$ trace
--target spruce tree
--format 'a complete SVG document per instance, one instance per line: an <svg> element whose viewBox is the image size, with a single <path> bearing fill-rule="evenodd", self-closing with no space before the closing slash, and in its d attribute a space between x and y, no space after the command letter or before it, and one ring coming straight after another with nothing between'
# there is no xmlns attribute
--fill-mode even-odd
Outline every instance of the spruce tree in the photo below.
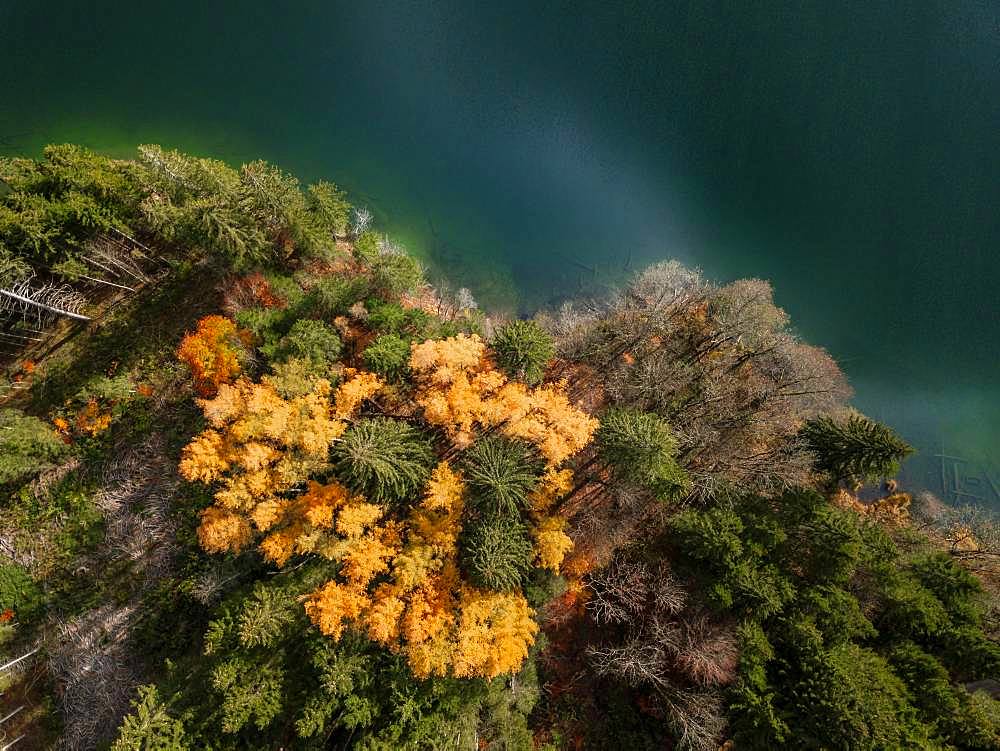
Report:
<svg viewBox="0 0 1000 751"><path fill-rule="evenodd" d="M611 468L616 478L648 489L659 498L667 500L682 493L688 485L687 475L675 460L677 441L666 421L654 414L630 408L612 408L602 417L596 440L600 456Z"/></svg>
<svg viewBox="0 0 1000 751"><path fill-rule="evenodd" d="M514 517L526 503L528 496L534 487L541 470L540 463L528 446L520 442L497 436L487 436L465 451L462 462L465 479L470 489L473 502L485 514L500 513Z"/></svg>
<svg viewBox="0 0 1000 751"><path fill-rule="evenodd" d="M555 352L551 337L534 321L515 320L499 328L496 332L491 343L498 364L509 376L521 380L530 385L538 384L542 379L546 365Z"/></svg>
<svg viewBox="0 0 1000 751"><path fill-rule="evenodd" d="M837 422L826 416L819 417L807 422L801 433L808 447L815 455L817 469L827 473L835 480L854 479L864 481L873 481L896 474L903 459L913 452L912 448L887 426L859 415L853 415L845 422Z"/></svg>
<svg viewBox="0 0 1000 751"><path fill-rule="evenodd" d="M376 503L400 501L417 497L430 473L433 455L429 442L413 427L401 421L380 417L358 421L334 445L331 453L337 475L350 487Z"/></svg>
<svg viewBox="0 0 1000 751"><path fill-rule="evenodd" d="M526 529L518 517L501 514L486 514L468 524L461 540L461 560L464 571L476 586L498 591L508 591L524 585L531 568L533 549Z"/></svg>

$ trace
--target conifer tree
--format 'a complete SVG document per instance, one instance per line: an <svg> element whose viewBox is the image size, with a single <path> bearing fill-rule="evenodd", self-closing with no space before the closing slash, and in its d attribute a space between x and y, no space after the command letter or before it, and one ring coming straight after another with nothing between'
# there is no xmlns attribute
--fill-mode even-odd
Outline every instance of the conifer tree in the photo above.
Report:
<svg viewBox="0 0 1000 751"><path fill-rule="evenodd" d="M514 516L520 512L536 483L541 467L528 446L522 443L499 436L487 436L468 448L463 457L463 467L466 481L472 493L474 501L484 513Z"/></svg>
<svg viewBox="0 0 1000 751"><path fill-rule="evenodd" d="M468 525L461 539L463 569L476 586L498 591L510 591L523 585L530 571L534 552L525 527L518 518L499 514L486 514Z"/></svg>
<svg viewBox="0 0 1000 751"><path fill-rule="evenodd" d="M666 500L680 494L688 485L687 475L675 460L677 442L667 422L655 414L630 408L612 408L603 417L597 432L597 446L601 456L618 478L649 489L659 498Z"/></svg>
<svg viewBox="0 0 1000 751"><path fill-rule="evenodd" d="M507 374L530 385L534 385L542 380L546 364L556 353L551 337L535 321L515 320L499 328L495 334L491 343L498 363Z"/></svg>
<svg viewBox="0 0 1000 751"><path fill-rule="evenodd" d="M433 460L433 455L429 444L414 427L400 421L382 417L358 421L333 446L332 455L336 472L348 486L377 503L394 502L416 497L429 476Z"/></svg>
<svg viewBox="0 0 1000 751"><path fill-rule="evenodd" d="M111 746L111 751L183 751L190 748L182 722L170 716L160 698L157 688L153 685L139 686L139 698L133 702L133 714L128 715L124 720L117 739Z"/></svg>
<svg viewBox="0 0 1000 751"><path fill-rule="evenodd" d="M838 422L827 416L822 416L808 421L801 431L808 447L816 455L816 467L836 480L854 479L872 481L898 473L900 462L913 452L912 448L887 426L859 415L853 415L845 422Z"/></svg>

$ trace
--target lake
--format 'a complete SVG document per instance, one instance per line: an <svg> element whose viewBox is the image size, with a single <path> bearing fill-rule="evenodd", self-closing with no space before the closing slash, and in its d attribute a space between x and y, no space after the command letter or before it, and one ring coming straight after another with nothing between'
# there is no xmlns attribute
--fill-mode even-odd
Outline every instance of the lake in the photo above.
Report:
<svg viewBox="0 0 1000 751"><path fill-rule="evenodd" d="M35 154L45 142L76 142L126 157L148 142L233 161L266 158L307 180L330 177L372 208L380 224L455 283L469 285L483 304L525 313L618 280L651 261L674 256L723 281L744 276L768 277L803 337L832 351L851 378L860 410L892 424L922 452L908 464L907 478L951 498L1000 504L1000 294L1000 6L990 2L723 3L485 2L376 3L302 2L6 2L0 8L0 153Z"/></svg>

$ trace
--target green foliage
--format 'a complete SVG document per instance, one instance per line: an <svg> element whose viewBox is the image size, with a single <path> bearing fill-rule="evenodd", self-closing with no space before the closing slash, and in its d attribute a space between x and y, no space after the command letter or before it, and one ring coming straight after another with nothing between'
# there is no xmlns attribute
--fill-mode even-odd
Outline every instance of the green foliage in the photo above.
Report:
<svg viewBox="0 0 1000 751"><path fill-rule="evenodd" d="M251 332L257 341L263 346L275 346L280 336L278 330L282 328L284 323L287 319L287 313L283 310L278 308L250 307L235 312L234 319L238 327Z"/></svg>
<svg viewBox="0 0 1000 751"><path fill-rule="evenodd" d="M663 501L682 495L690 484L685 471L675 462L677 442L667 422L655 414L630 408L611 408L602 416L596 437L597 446L601 456L618 478L639 486L647 488Z"/></svg>
<svg viewBox="0 0 1000 751"><path fill-rule="evenodd" d="M982 621L982 604L983 588L979 580L968 571L960 566L947 554L942 552L922 557L911 562L910 568L922 586L934 594L944 607L952 623L959 625L980 625Z"/></svg>
<svg viewBox="0 0 1000 751"><path fill-rule="evenodd" d="M776 566L764 557L758 545L754 544L747 528L733 509L714 508L704 512L689 510L677 515L671 522L671 530L674 536L683 541L684 555L692 560L701 577L708 577L707 598L714 606L763 617L779 612L794 594L793 584Z"/></svg>
<svg viewBox="0 0 1000 751"><path fill-rule="evenodd" d="M498 751L532 751L536 748L527 720L540 695L537 673L533 661L528 660L522 670L513 679L497 678L489 683L480 714L480 725L482 737L488 748Z"/></svg>
<svg viewBox="0 0 1000 751"><path fill-rule="evenodd" d="M939 647L941 660L955 676L965 681L975 681L994 677L1000 673L1000 645L986 636L980 628L969 626L959 626L943 632L935 645Z"/></svg>
<svg viewBox="0 0 1000 751"><path fill-rule="evenodd" d="M11 562L0 565L0 612L11 608L22 623L33 621L45 605L42 592L26 570L16 563Z"/></svg>
<svg viewBox="0 0 1000 751"><path fill-rule="evenodd" d="M355 241L354 253L360 261L368 267L374 292L379 298L389 301L395 300L402 294L414 290L424 283L424 274L421 264L415 259L404 252L386 237L380 237L371 232L366 232Z"/></svg>
<svg viewBox="0 0 1000 751"><path fill-rule="evenodd" d="M349 229L351 207L346 198L346 194L332 183L324 181L308 186L307 193L308 208L315 220L318 227L326 233L333 235L345 235Z"/></svg>
<svg viewBox="0 0 1000 751"><path fill-rule="evenodd" d="M489 435L476 442L463 453L462 460L463 473L474 503L483 514L502 515L515 518L524 507L542 469L541 463L533 451L527 444L496 435Z"/></svg>
<svg viewBox="0 0 1000 751"><path fill-rule="evenodd" d="M25 479L43 469L67 454L70 449L49 425L36 417L25 415L21 411L12 409L0 409L0 485L4 485Z"/></svg>
<svg viewBox="0 0 1000 751"><path fill-rule="evenodd" d="M776 747L793 743L809 748L937 748L947 744L978 749L996 733L983 712L972 712L953 683L986 677L1000 670L1000 646L987 639L980 628L980 588L973 578L943 555L919 556L907 562L881 529L854 514L832 507L824 497L810 490L793 490L773 499L747 497L732 506L683 511L670 522L670 545L677 550L682 566L711 605L741 619L739 673L729 692L729 708L734 740L743 747Z"/></svg>
<svg viewBox="0 0 1000 751"><path fill-rule="evenodd" d="M527 531L519 518L498 514L486 514L474 518L464 526L460 541L462 567L469 579L479 587L500 591L507 591L520 588L525 582L532 566L533 547Z"/></svg>
<svg viewBox="0 0 1000 751"><path fill-rule="evenodd" d="M326 210L336 211L334 193L322 188L308 201L295 178L262 161L251 162L237 171L218 161L192 157L155 146L142 146L139 150L145 189L151 195L140 205L144 223L167 241L202 246L241 267L273 261L293 253L316 254L332 248L333 238L326 230Z"/></svg>
<svg viewBox="0 0 1000 751"><path fill-rule="evenodd" d="M399 502L416 498L428 478L434 457L429 443L417 429L407 423L383 417L359 420L347 430L343 436L334 443L331 454L337 476L351 488L375 502Z"/></svg>
<svg viewBox="0 0 1000 751"><path fill-rule="evenodd" d="M730 711L736 720L734 739L741 745L754 748L776 747L785 741L790 729L776 707L777 691L769 680L768 665L775 657L775 652L761 624L753 619L741 623L737 631L740 650L739 672L730 692Z"/></svg>
<svg viewBox="0 0 1000 751"><path fill-rule="evenodd" d="M915 708L909 702L908 690L883 658L871 651L854 644L844 644L826 650L818 633L807 621L791 625L788 642L788 660L782 664L787 672L787 688L780 700L797 720L793 736L796 743L809 747L883 749L910 748L933 748L926 726L919 722Z"/></svg>
<svg viewBox="0 0 1000 751"><path fill-rule="evenodd" d="M284 689L281 671L271 665L261 664L234 656L217 665L211 674L212 686L222 697L222 730L227 733L236 733L251 722L259 729L266 728L281 711L281 697Z"/></svg>
<svg viewBox="0 0 1000 751"><path fill-rule="evenodd" d="M139 698L132 703L133 713L124 718L118 737L111 747L111 751L185 751L190 748L182 722L170 716L166 708L160 699L157 688L153 685L139 686Z"/></svg>
<svg viewBox="0 0 1000 751"><path fill-rule="evenodd" d="M330 318L347 313L348 309L359 301L364 299L368 293L368 282L364 277L332 274L319 278L310 293L317 313L326 318Z"/></svg>
<svg viewBox="0 0 1000 751"><path fill-rule="evenodd" d="M194 655L175 667L169 664L158 689L167 702L150 701L152 707L166 707L183 725L185 748L227 749L320 748L408 749L460 749L474 751L477 731L501 742L503 737L518 737L538 690L532 673L524 671L517 677L525 688L508 692L503 680L489 686L482 681L413 678L404 659L378 647L362 635L348 632L337 644L317 633L305 616L298 598L332 576L329 564L313 562L298 570L269 577L230 595L220 607L205 636L205 655ZM125 723L136 726L135 712Z"/></svg>
<svg viewBox="0 0 1000 751"><path fill-rule="evenodd" d="M878 632L863 612L857 598L842 588L826 584L820 585L802 590L795 605L798 611L812 620L823 635L829 645L852 641L859 641L878 637Z"/></svg>
<svg viewBox="0 0 1000 751"><path fill-rule="evenodd" d="M328 367L337 361L342 351L342 342L336 331L322 321L307 319L298 319L291 327L288 333L278 341L274 347L261 347L262 351L274 362L283 362L293 358L308 360L318 369Z"/></svg>
<svg viewBox="0 0 1000 751"><path fill-rule="evenodd" d="M951 683L947 670L939 661L911 642L903 642L891 652L890 658L897 674L908 686L914 703L927 723L936 729L936 733L943 741L959 748L974 749L994 749L1000 746L1000 717L991 718L979 708L965 690Z"/></svg>
<svg viewBox="0 0 1000 751"><path fill-rule="evenodd" d="M416 339L433 338L427 334L427 329L430 323L430 316L424 311L417 308L404 308L397 302L387 302L376 299L366 301L368 312L367 324L374 332L388 334L411 335Z"/></svg>
<svg viewBox="0 0 1000 751"><path fill-rule="evenodd" d="M47 146L40 161L24 159L0 159L0 178L10 187L10 192L0 198L0 244L36 265L51 265L72 259L74 252L98 231L113 228L125 229L135 217L137 198L134 165L98 155L78 145Z"/></svg>
<svg viewBox="0 0 1000 751"><path fill-rule="evenodd" d="M895 475L902 461L914 450L887 426L858 415L853 415L845 422L839 423L825 416L808 421L802 430L802 435L811 451L816 455L816 467L837 480L852 479L871 481Z"/></svg>
<svg viewBox="0 0 1000 751"><path fill-rule="evenodd" d="M385 334L374 339L364 351L363 358L367 369L383 376L391 381L400 380L407 372L410 353L410 345L408 341L394 334Z"/></svg>
<svg viewBox="0 0 1000 751"><path fill-rule="evenodd" d="M510 376L531 385L536 384L542 380L546 366L556 352L551 336L534 321L514 320L498 328L492 339L491 344L498 365Z"/></svg>
<svg viewBox="0 0 1000 751"><path fill-rule="evenodd" d="M314 222L306 199L296 178L263 161L255 161L243 166L240 171L240 185L235 197L235 206L257 226L261 228L280 253L287 253L293 250L309 253L325 241L332 245L332 237L325 237Z"/></svg>

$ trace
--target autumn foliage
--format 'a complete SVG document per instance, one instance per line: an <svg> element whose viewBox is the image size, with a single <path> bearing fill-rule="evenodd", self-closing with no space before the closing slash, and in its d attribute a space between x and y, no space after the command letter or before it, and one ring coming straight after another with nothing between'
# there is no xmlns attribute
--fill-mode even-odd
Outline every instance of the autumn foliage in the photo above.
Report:
<svg viewBox="0 0 1000 751"><path fill-rule="evenodd" d="M442 458L412 499L400 506L352 491L341 479L308 480L319 472L339 471L340 463L330 464L330 446L338 446L350 424L373 424L371 418L357 422L362 408L386 386L376 374L345 369L345 380L334 390L327 380L316 380L311 393L284 399L269 382L253 383L246 378L218 384L216 396L199 401L209 426L184 449L179 471L186 479L216 485L215 504L203 512L198 534L202 547L209 552L239 552L256 540L263 557L281 567L294 556L316 555L339 563L339 574L305 599L305 611L322 632L337 641L349 627L406 657L415 676L491 677L518 670L539 628L521 589L499 591L474 586L463 573L459 557L460 537L467 514L467 489L460 470ZM553 512L554 502L572 488L572 472L561 465L590 442L598 422L570 404L562 383L529 388L494 369L485 345L477 336L460 336L413 345L409 364L416 377L414 399L427 423L447 438L444 454L470 446L483 432L495 430L538 451L541 475L527 500L525 512L532 564L556 571L573 543L564 531L565 519Z"/></svg>
<svg viewBox="0 0 1000 751"><path fill-rule="evenodd" d="M419 676L442 675L491 677L516 670L524 659L537 631L528 603L521 592L501 593L475 588L462 580L456 559L463 505L461 477L444 461L435 470L424 495L402 523L377 523L384 513L361 499L348 499L338 486L313 486L304 498L334 495L340 503L335 522L330 514L326 527L337 531L336 541L325 545L324 552L342 561L341 577L324 585L306 601L306 611L322 632L338 640L349 623L367 633L370 638L406 655L414 674Z"/></svg>
<svg viewBox="0 0 1000 751"><path fill-rule="evenodd" d="M496 428L509 437L524 440L535 445L550 467L558 466L590 442L598 422L571 404L565 393L565 383L530 388L519 382L508 380L488 359L485 343L476 335L459 335L445 340L430 340L412 347L410 367L417 375L419 386L417 400L430 424L444 429L457 446L466 447L474 440L475 431Z"/></svg>
<svg viewBox="0 0 1000 751"><path fill-rule="evenodd" d="M199 320L195 332L186 334L178 349L178 358L190 367L198 393L206 397L214 396L222 384L231 383L242 372L241 358L251 342L249 333L238 329L233 321L223 316L211 315Z"/></svg>
<svg viewBox="0 0 1000 751"><path fill-rule="evenodd" d="M332 405L329 381L317 380L311 392L299 397L284 400L269 383L254 383L242 378L234 384L222 384L215 398L198 401L210 426L184 448L179 468L181 475L189 480L220 485L215 494L216 505L203 513L199 536L202 546L210 552L240 551L250 539L247 533L250 523L261 532L269 530L283 515L290 503L283 495L325 465L330 443L347 429L345 418L360 406L360 401L376 391L380 382L363 373L346 381L334 392ZM290 554L279 555L276 547L272 559L282 563Z"/></svg>

